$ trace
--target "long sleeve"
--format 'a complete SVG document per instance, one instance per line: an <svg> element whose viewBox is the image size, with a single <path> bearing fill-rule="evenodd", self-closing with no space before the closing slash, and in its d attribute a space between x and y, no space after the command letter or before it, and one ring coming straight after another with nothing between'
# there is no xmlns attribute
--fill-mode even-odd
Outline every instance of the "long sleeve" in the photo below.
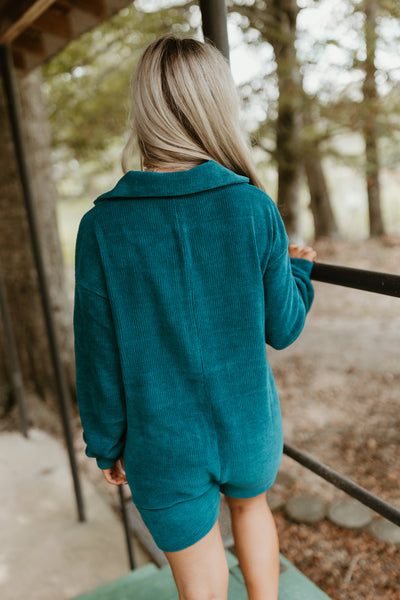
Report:
<svg viewBox="0 0 400 600"><path fill-rule="evenodd" d="M311 261L300 259L289 259L288 246L289 241L281 218L277 209L273 208L272 212L273 236L273 243L263 275L265 306L265 331L266 343L277 349L282 349L288 346L296 340L304 326L306 315L310 308L314 297L313 287L310 280L310 275L313 265Z"/></svg>
<svg viewBox="0 0 400 600"><path fill-rule="evenodd" d="M125 443L126 421L126 410L119 354L111 309L107 295L98 246L95 238L94 227L87 224L89 220L84 218L81 222L77 237L75 261L74 337L77 399L79 407L87 456L95 458L100 469L110 468L122 455Z"/></svg>

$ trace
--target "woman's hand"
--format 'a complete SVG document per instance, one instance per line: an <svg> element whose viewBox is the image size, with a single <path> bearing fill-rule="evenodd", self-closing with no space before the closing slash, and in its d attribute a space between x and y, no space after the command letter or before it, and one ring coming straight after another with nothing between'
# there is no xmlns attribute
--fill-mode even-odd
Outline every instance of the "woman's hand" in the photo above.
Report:
<svg viewBox="0 0 400 600"><path fill-rule="evenodd" d="M120 458L111 468L102 470L104 476L108 483L116 485L120 485L126 483L127 483L124 466L123 458Z"/></svg>
<svg viewBox="0 0 400 600"><path fill-rule="evenodd" d="M311 261L312 262L314 261L317 255L316 251L310 247L304 247L293 245L289 245L288 248L290 258L299 258Z"/></svg>

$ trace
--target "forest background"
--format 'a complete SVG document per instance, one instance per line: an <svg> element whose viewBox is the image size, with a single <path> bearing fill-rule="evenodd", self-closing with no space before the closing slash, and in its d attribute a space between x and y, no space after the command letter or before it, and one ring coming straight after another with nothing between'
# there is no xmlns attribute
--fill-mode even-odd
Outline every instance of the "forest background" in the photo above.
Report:
<svg viewBox="0 0 400 600"><path fill-rule="evenodd" d="M289 0L270 2L244 0L228 3L232 72L240 94L243 126L250 139L259 173L269 194L277 201L289 234L294 241L307 241L324 236L358 239L371 235L400 232L399 165L400 57L397 50L400 39L400 6L389 0ZM200 10L197 3L162 0L137 1L117 16L71 44L44 67L43 91L51 124L54 172L59 194L58 221L66 264L72 264L77 223L85 207L89 208L97 195L112 187L121 175L120 155L128 130L129 100L129 79L142 49L155 37L170 30L202 39ZM140 168L137 156L132 163L133 170Z"/></svg>
<svg viewBox="0 0 400 600"><path fill-rule="evenodd" d="M231 68L240 99L243 128L249 139L260 177L279 208L292 243L328 240L357 243L371 238L393 248L398 242L400 231L400 204L398 196L400 176L400 4L394 0L231 0L227 2ZM141 52L156 37L170 31L202 39L200 7L195 0L137 0L110 19L74 41L44 65L18 78L22 120L49 292L69 393L76 400L72 322L75 242L79 221L98 195L113 187L122 174L120 156L129 132L130 79ZM36 399L31 413L38 417L44 406L55 407L57 390L26 215L9 127L5 120L0 169L7 176L0 179L0 258L27 397ZM15 413L16 401L6 354L0 352L0 418ZM345 250L341 256L341 263L360 268L360 253ZM5 117L6 101L0 90L0 123ZM132 169L140 168L137 154L132 161ZM378 261L376 270L384 270L384 264Z"/></svg>
<svg viewBox="0 0 400 600"><path fill-rule="evenodd" d="M400 273L400 205L398 194L400 179L400 4L395 0L231 0L227 1L231 66L241 101L243 127L248 135L259 173L270 196L276 201L291 239L317 245L318 260L379 271ZM202 39L199 7L197 1L137 0L113 18L73 42L42 67L18 78L22 122L50 298L69 395L76 401L72 323L75 241L79 221L97 196L113 186L121 176L120 155L128 133L130 76L145 45L168 30ZM315 283L315 300L302 335L285 353L267 352L278 384L286 439L398 507L400 467L398 457L400 438L398 335L400 328L398 299ZM26 212L6 110L6 101L0 84L0 125L3 133L0 160L0 260L19 358L30 425L63 436L57 408L58 395ZM366 531L327 536L325 521L309 554L301 551L301 539L311 540L308 529L302 539L281 517L281 542L284 553L335 600L395 600L400 590L398 554L388 561L390 547L378 548ZM0 330L0 429L19 428L18 410L3 336ZM284 493L315 492L332 502L335 488L325 488L301 470ZM91 470L83 452L79 418L73 401L74 440L85 472ZM359 562L348 587L348 569L355 556ZM292 473L294 466L284 461L283 470ZM134 156L131 168L139 168L138 156Z"/></svg>

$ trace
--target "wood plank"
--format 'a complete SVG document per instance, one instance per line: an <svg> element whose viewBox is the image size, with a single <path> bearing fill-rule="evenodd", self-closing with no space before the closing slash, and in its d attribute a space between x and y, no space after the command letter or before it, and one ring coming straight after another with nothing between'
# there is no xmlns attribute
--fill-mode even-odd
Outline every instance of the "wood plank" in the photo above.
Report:
<svg viewBox="0 0 400 600"><path fill-rule="evenodd" d="M97 7L104 6L104 16L98 13L93 14L94 8L93 0L58 0L52 0L51 9L57 7L60 11L64 10L68 18L69 23L67 27L71 29L71 35L67 38L67 30L64 30L65 36L57 35L57 31L51 32L47 31L47 27L40 27L36 30L41 32L43 37L44 53L37 54L25 49L20 41L15 44L11 42L12 51L16 53L16 57L15 66L24 72L28 72L63 49L70 40L78 38L82 34L109 18L118 11L130 4L132 0L102 0L101 6L96 4ZM0 0L0 17L3 13L2 8L12 2L16 5L23 5L27 6L27 0ZM91 3L92 12L85 12L78 7L83 1ZM0 29L9 27L10 22L5 23L0 19ZM34 0L30 0L31 5ZM75 1L76 9L73 5ZM40 18L40 14L35 18ZM90 7L86 3L85 6Z"/></svg>
<svg viewBox="0 0 400 600"><path fill-rule="evenodd" d="M77 8L82 11L94 15L100 19L104 19L107 15L106 6L104 0L67 0L68 4L73 7Z"/></svg>
<svg viewBox="0 0 400 600"><path fill-rule="evenodd" d="M246 587L234 577L230 573L228 588L228 596L229 600L248 600L248 596L247 594Z"/></svg>
<svg viewBox="0 0 400 600"><path fill-rule="evenodd" d="M26 52L45 58L46 54L42 34L34 29L28 28L13 41L13 49L20 49Z"/></svg>
<svg viewBox="0 0 400 600"><path fill-rule="evenodd" d="M23 51L12 48L12 53L13 63L16 69L23 70L27 69L26 68L26 63L25 56Z"/></svg>
<svg viewBox="0 0 400 600"><path fill-rule="evenodd" d="M115 600L178 600L178 595L171 568L169 564L158 570L152 563L144 566L113 582L104 585L97 589L77 597L73 600L108 600L112 597ZM280 560L286 568L280 575L279 590L279 600L330 600L328 596L315 585L284 557L280 554ZM229 567L229 587L228 594L229 600L249 600L241 571L236 557L226 550L226 554Z"/></svg>
<svg viewBox="0 0 400 600"><path fill-rule="evenodd" d="M73 36L71 24L69 18L69 13L71 9L59 3L55 2L51 7L32 23L33 28L52 34L67 40L71 40Z"/></svg>
<svg viewBox="0 0 400 600"><path fill-rule="evenodd" d="M225 552L227 560L229 570L231 571L236 567L237 567L239 563L238 559L233 553L226 549L225 548Z"/></svg>
<svg viewBox="0 0 400 600"><path fill-rule="evenodd" d="M329 596L328 596L301 572L289 561L284 557L280 555L280 560L288 569L280 575L279 588L279 600L330 600Z"/></svg>
<svg viewBox="0 0 400 600"><path fill-rule="evenodd" d="M21 0L17 2L14 0L8 0L3 6L0 13L0 43L5 44L10 43L15 39L36 19L53 4L55 0Z"/></svg>
<svg viewBox="0 0 400 600"><path fill-rule="evenodd" d="M135 571L125 577L105 585L97 589L77 597L73 600L110 600L111 597L115 600L179 600L177 589L170 568L165 568L161 570L157 569L141 579L135 579ZM140 572L144 567L142 567L136 572Z"/></svg>

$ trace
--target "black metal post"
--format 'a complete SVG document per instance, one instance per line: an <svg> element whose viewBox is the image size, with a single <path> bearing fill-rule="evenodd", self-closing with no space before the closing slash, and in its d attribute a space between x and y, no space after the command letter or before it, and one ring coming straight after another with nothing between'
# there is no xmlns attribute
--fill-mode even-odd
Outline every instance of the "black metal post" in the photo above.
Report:
<svg viewBox="0 0 400 600"><path fill-rule="evenodd" d="M69 400L63 367L60 359L59 348L52 313L44 266L33 196L30 184L26 155L20 123L16 86L10 49L7 45L0 45L0 60L3 83L8 105L9 116L13 134L16 158L18 163L32 241L35 262L37 270L45 320L59 395L58 399L74 486L79 520L85 522L85 513L78 471L73 446L73 439L69 414Z"/></svg>
<svg viewBox="0 0 400 600"><path fill-rule="evenodd" d="M400 526L400 510L389 504L362 487L303 452L289 444L284 443L284 453L305 467L348 494L398 526Z"/></svg>
<svg viewBox="0 0 400 600"><path fill-rule="evenodd" d="M209 40L215 44L215 45L227 59L229 62L229 46L227 26L227 12L225 0L200 0L200 6L202 17L202 27L205 40Z"/></svg>
<svg viewBox="0 0 400 600"><path fill-rule="evenodd" d="M400 275L390 274L382 272L371 271L347 267L321 263L315 263L311 273L311 278L314 280L342 286L391 296L400 297Z"/></svg>
<svg viewBox="0 0 400 600"><path fill-rule="evenodd" d="M8 359L11 380L13 392L17 403L21 430L24 436L28 438L28 422L24 395L23 384L18 354L10 316L3 279L0 266L0 310L2 319L5 342L5 348Z"/></svg>
<svg viewBox="0 0 400 600"><path fill-rule="evenodd" d="M123 519L124 530L125 534L127 548L129 565L131 570L135 569L134 555L131 540L128 521L124 496L123 485L119 485L118 487L120 503L121 511Z"/></svg>

